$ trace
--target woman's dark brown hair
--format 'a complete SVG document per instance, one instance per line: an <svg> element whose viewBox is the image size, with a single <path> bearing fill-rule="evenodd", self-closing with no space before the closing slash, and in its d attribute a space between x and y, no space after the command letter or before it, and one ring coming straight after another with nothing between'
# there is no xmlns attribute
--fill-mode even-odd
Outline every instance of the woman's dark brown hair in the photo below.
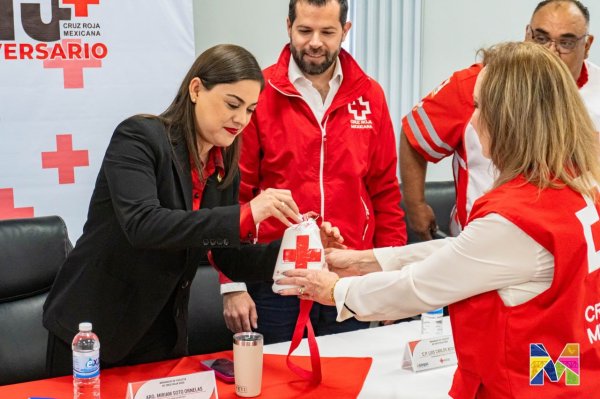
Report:
<svg viewBox="0 0 600 399"><path fill-rule="evenodd" d="M190 97L188 88L192 79L199 77L205 89L210 90L217 85L234 83L244 80L250 80L259 82L262 90L264 83L263 75L258 63L252 54L240 46L228 44L221 44L210 48L203 52L195 61L183 80L175 98L169 106L158 118L166 125L171 142L184 139L194 164L199 168L201 164L198 151L194 106ZM238 135L232 144L228 147L223 149L223 157L226 175L219 186L220 190L230 185L237 173L241 142L241 135Z"/></svg>

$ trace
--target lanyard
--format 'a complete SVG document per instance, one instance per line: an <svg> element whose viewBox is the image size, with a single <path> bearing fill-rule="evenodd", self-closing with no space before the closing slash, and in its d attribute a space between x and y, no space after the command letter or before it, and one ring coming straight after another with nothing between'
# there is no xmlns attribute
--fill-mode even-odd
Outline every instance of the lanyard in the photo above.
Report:
<svg viewBox="0 0 600 399"><path fill-rule="evenodd" d="M314 301L300 299L300 310L295 328L291 342L290 348L286 360L287 364L290 369L302 378L309 380L311 384L317 385L322 381L320 356L318 347L310 318L310 311ZM299 345L302 339L305 327L307 331L307 337L310 353L312 371L307 370L292 362L291 356L294 351Z"/></svg>

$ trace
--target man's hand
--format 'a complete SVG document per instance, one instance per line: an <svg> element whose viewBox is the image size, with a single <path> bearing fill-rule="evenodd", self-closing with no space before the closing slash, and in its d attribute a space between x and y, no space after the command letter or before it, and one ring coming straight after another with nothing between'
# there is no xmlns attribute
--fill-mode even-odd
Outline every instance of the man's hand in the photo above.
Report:
<svg viewBox="0 0 600 399"><path fill-rule="evenodd" d="M231 292L223 295L223 315L228 329L235 333L242 332L249 332L257 328L257 320L258 318L255 303L247 292L243 291Z"/></svg>
<svg viewBox="0 0 600 399"><path fill-rule="evenodd" d="M337 227L333 227L330 222L325 221L321 224L320 231L320 236L322 244L325 249L329 248L346 249L347 247L343 245L344 239L341 235L339 230Z"/></svg>
<svg viewBox="0 0 600 399"><path fill-rule="evenodd" d="M401 131L400 140L400 169L402 184L403 200L406 207L406 215L411 229L418 235L421 240L432 240L432 232L437 230L437 226L434 213L431 207L425 202L425 184L427 165L427 160L412 147L404 131Z"/></svg>
<svg viewBox="0 0 600 399"><path fill-rule="evenodd" d="M431 240L433 232L437 231L437 224L435 219L435 215L431 207L427 203L423 202L424 203L415 204L411 206L407 206L407 211L408 221L411 228L419 237L423 241Z"/></svg>

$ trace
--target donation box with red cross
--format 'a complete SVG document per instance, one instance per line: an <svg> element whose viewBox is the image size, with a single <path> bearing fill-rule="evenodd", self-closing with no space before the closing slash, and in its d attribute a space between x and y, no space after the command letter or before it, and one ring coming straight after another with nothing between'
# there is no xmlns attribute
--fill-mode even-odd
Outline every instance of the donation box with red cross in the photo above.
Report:
<svg viewBox="0 0 600 399"><path fill-rule="evenodd" d="M283 272L296 268L313 269L321 270L324 265L324 253L322 243L320 237L320 230L313 218L306 221L289 227L285 230L273 276L274 283L272 288L275 293L282 289L295 287L287 285L280 285L276 283L280 278L284 277Z"/></svg>

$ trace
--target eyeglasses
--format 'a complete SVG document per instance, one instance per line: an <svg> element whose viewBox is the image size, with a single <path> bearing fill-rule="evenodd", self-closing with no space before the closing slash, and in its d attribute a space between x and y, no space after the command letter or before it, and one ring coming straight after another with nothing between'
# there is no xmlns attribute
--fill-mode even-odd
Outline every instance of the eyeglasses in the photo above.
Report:
<svg viewBox="0 0 600 399"><path fill-rule="evenodd" d="M572 37L562 38L555 40L551 39L547 34L535 31L529 26L530 31L532 40L536 43L542 45L546 47L550 47L553 42L557 52L561 54L567 54L572 52L576 48L578 43L589 35L589 32L579 37Z"/></svg>

